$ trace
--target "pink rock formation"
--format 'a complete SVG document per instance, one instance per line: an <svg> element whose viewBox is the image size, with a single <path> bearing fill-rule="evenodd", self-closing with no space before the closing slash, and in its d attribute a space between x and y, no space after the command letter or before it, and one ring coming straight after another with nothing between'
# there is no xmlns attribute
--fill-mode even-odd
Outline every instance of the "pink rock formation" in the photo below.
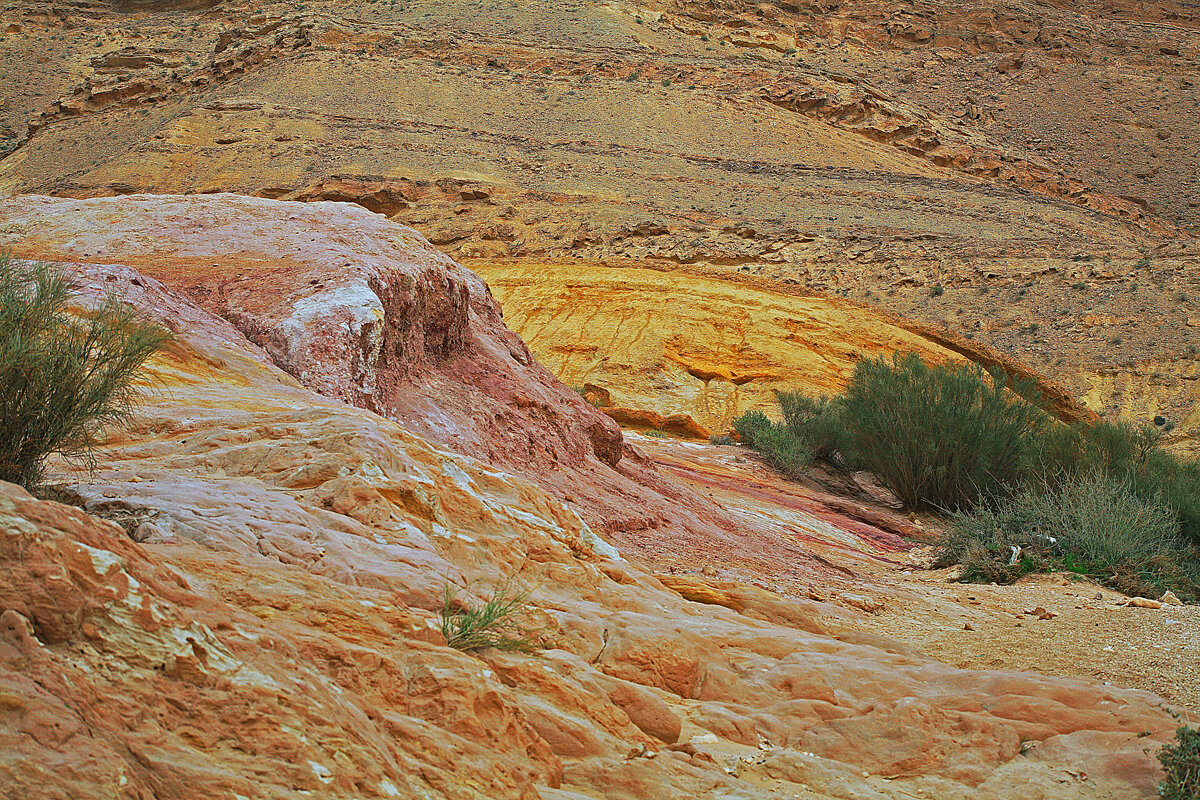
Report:
<svg viewBox="0 0 1200 800"><path fill-rule="evenodd" d="M625 449L619 427L536 363L521 339L507 329L484 282L437 251L416 232L352 205L336 203L291 203L229 195L197 197L128 197L82 201L18 196L5 203L1 214L18 236L18 254L57 261L133 264L229 322L267 352L274 363L312 390L393 418L430 440L532 478L558 496L572 500L589 523L611 533L670 527L708 538L736 525L718 508L676 485L663 487L645 459Z"/></svg>
<svg viewBox="0 0 1200 800"><path fill-rule="evenodd" d="M1172 735L1175 722L1149 694L1036 675L958 670L875 636L823 634L819 606L749 589L719 587L728 604L688 601L634 561L620 561L570 506L540 486L479 460L503 392L546 402L507 411L505 419L554 443L512 457L535 477L553 455L564 472L596 414L560 392L487 315L491 306L476 279L424 248L411 233L355 210L218 197L102 200L74 203L18 198L0 205L0 223L38 253L72 258L92 294L111 290L178 329L178 340L154 364L162 386L148 396L133 427L110 437L100 473L75 475L58 490L91 513L31 497L11 484L0 487L0 785L13 798L376 797L533 798L824 797L1136 798L1149 796L1157 773L1152 750ZM538 653L462 652L446 647L437 623L445 584L460 585L481 599L506 577L532 594L525 625ZM638 465L657 495L582 450L579 483L606 469L631 503L696 497L648 466ZM409 315L385 332L347 299L360 289ZM262 346L134 267L169 278L261 340ZM373 384L401 423L342 402ZM400 351L430 372L384 369ZM275 365L278 360L330 395L318 394ZM270 259L250 234L276 237ZM349 245L379 258L345 261ZM239 286L238 275L251 273L259 294ZM383 352L350 365L330 359ZM214 279L214 262L233 274Z"/></svg>

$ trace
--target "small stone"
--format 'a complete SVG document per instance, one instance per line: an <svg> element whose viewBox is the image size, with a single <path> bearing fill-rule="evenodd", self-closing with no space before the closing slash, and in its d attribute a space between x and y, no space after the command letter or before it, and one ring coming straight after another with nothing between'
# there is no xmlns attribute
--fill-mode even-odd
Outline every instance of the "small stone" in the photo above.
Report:
<svg viewBox="0 0 1200 800"><path fill-rule="evenodd" d="M969 622L965 624L963 629L966 631L974 631L975 629Z"/></svg>
<svg viewBox="0 0 1200 800"><path fill-rule="evenodd" d="M842 593L838 595L838 599L850 606L869 613L874 613L883 607L884 603L877 601L872 598L862 595L851 593Z"/></svg>
<svg viewBox="0 0 1200 800"><path fill-rule="evenodd" d="M1171 591L1166 591L1161 599L1161 603L1169 605L1183 605L1182 601Z"/></svg>
<svg viewBox="0 0 1200 800"><path fill-rule="evenodd" d="M1162 607L1163 603L1159 601L1142 597L1133 597L1126 601L1123 605L1130 607L1135 607L1153 609L1157 609Z"/></svg>
<svg viewBox="0 0 1200 800"><path fill-rule="evenodd" d="M1037 607L1025 610L1025 614L1033 616L1041 620L1051 619L1059 615L1055 612L1049 611L1041 606L1037 606Z"/></svg>

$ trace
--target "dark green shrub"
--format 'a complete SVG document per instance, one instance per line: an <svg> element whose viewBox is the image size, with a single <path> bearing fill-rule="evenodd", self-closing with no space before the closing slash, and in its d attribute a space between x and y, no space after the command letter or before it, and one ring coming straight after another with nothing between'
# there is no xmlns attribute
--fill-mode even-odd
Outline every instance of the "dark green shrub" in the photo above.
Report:
<svg viewBox="0 0 1200 800"><path fill-rule="evenodd" d="M803 439L795 434L786 423L773 423L760 410L751 410L734 420L733 426L743 443L761 453L769 464L786 475L793 478L799 477L813 462L814 452Z"/></svg>
<svg viewBox="0 0 1200 800"><path fill-rule="evenodd" d="M733 428L743 443L755 449L757 436L759 432L772 426L772 422L763 412L753 408L734 420Z"/></svg>
<svg viewBox="0 0 1200 800"><path fill-rule="evenodd" d="M993 507L982 507L971 513L956 513L939 543L938 565L964 564L966 579L1008 584L1030 571L1070 570L1106 583L1125 593L1156 596L1171 588L1182 596L1194 596L1200 584L1200 553L1180 536L1177 515L1161 500L1140 498L1126 481L1099 473L1079 479L1072 479L1048 491L1029 489Z"/></svg>
<svg viewBox="0 0 1200 800"><path fill-rule="evenodd" d="M823 396L815 399L797 392L776 392L786 427L812 452L814 457L833 463L841 463L841 456L848 447L845 427L841 418L842 412L840 401Z"/></svg>
<svg viewBox="0 0 1200 800"><path fill-rule="evenodd" d="M1164 800L1197 800L1200 796L1200 729L1185 727L1178 728L1175 741L1166 745L1160 750L1158 757L1166 776L1158 787L1159 796Z"/></svg>
<svg viewBox="0 0 1200 800"><path fill-rule="evenodd" d="M109 297L94 310L75 317L66 310L76 291L69 274L48 264L19 262L0 252L0 421L0 479L33 488L43 479L46 457L55 452L93 467L93 445L105 427L126 423L138 393L136 382L144 377L143 364L171 338L166 330L138 319L133 309Z"/></svg>
<svg viewBox="0 0 1200 800"><path fill-rule="evenodd" d="M807 444L784 424L776 423L755 432L755 449L759 451L770 465L788 477L798 478L813 464L814 454Z"/></svg>
<svg viewBox="0 0 1200 800"><path fill-rule="evenodd" d="M1192 461L1183 461L1164 451L1157 451L1152 453L1143 469L1128 476L1131 484L1140 496L1157 495L1174 510L1179 519L1181 533L1193 544L1200 547L1200 465Z"/></svg>
<svg viewBox="0 0 1200 800"><path fill-rule="evenodd" d="M1025 387L1016 387L1004 376L988 373L976 365L925 365L915 353L860 361L842 400L842 419L853 458L861 466L872 471L906 506L952 510L971 507L986 497L1004 495L1019 487L1032 473L1031 456L1051 418L1020 395L1033 393Z"/></svg>
<svg viewBox="0 0 1200 800"><path fill-rule="evenodd" d="M942 546L941 563L966 563L969 577L1005 583L1034 570L1065 569L1085 574L1129 593L1152 594L1171 587L1177 594L1200 598L1200 463L1181 460L1159 447L1159 431L1122 422L1069 426L1056 421L1028 399L1036 390L970 365L925 366L915 354L895 355L890 361L880 358L860 362L844 396L814 399L795 393L777 393L785 422L773 424L762 412L752 411L735 421L734 429L774 467L795 478L817 457L836 468L870 469L904 504L959 512ZM1020 548L1020 558L1008 564L1013 547Z"/></svg>

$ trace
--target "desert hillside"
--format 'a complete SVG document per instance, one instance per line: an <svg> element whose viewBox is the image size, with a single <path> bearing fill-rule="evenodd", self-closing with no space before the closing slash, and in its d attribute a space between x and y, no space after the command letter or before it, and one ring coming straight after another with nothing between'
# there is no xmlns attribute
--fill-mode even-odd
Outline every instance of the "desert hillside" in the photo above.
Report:
<svg viewBox="0 0 1200 800"><path fill-rule="evenodd" d="M580 276L626 266L705 273L720 281L737 272L890 311L996 349L1060 382L1095 411L1148 421L1159 415L1176 427L1177 446L1191 450L1195 400L1200 154L1200 15L1193 4L949 5L676 2L643 6L584 2L141 3L12 3L3 13L1 92L9 153L0 163L0 190L70 196L228 191L274 198L346 200L414 226L440 248L486 276L497 269L511 285L517 261L562 263ZM552 328L518 330L547 364L573 343ZM580 369L569 377L620 394L606 369ZM750 351L727 370L748 375L772 354ZM717 377L707 393L728 399L739 387ZM698 391L685 377L667 395L690 400ZM639 344L669 371L670 354L651 342ZM637 411L691 413L687 402Z"/></svg>
<svg viewBox="0 0 1200 800"><path fill-rule="evenodd" d="M375 799L450 800L1151 800L1164 773L1157 756L1182 723L1200 722L1200 605L1121 595L1113 576L1077 569L997 584L959 582L966 567L934 564L945 506L902 505L869 470L817 460L790 481L730 428L749 409L780 416L775 392L841 393L863 360L904 350L933 365L977 364L1016 377L1059 420L1153 423L1176 455L1200 454L1200 6L1185 2L982 3L683 0L637 4L591 0L30 0L0 8L0 264L49 263L75 281L61 331L83 327L113 300L173 334L140 376L131 417L103 429L94 466L53 455L44 484L0 482L0 794L7 800ZM455 626L511 602L509 642L464 639Z"/></svg>

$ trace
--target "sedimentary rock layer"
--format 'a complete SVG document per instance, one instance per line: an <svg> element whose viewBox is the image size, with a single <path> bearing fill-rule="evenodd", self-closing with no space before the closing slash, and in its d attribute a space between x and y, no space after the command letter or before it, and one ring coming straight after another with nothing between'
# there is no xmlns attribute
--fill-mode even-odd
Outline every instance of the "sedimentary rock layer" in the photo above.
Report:
<svg viewBox="0 0 1200 800"><path fill-rule="evenodd" d="M518 798L816 797L1138 798L1148 794L1158 774L1151 749L1171 736L1176 722L1150 694L1061 678L955 669L876 636L825 634L822 605L722 582L701 594L702 577L667 588L637 560L623 559L572 508L534 482L420 436L415 413L398 422L303 386L304 375L342 376L340 348L356 320L337 314L313 314L298 341L330 342L328 363L312 349L298 380L237 327L262 336L287 307L307 309L313 272L272 295L296 260L253 258L257 241L234 233L254 229L326 256L324 280L353 286L366 268L342 263L348 246L379 254L373 275L425 276L426 303L452 306L471 279L404 231L337 208L214 198L70 202L27 199L3 206L3 222L76 271L90 299L111 291L178 331L174 343L152 363L155 378L131 428L108 437L97 474L61 472L55 495L86 510L32 498L11 484L0 488L0 781L12 797L289 797ZM535 653L464 652L446 646L439 624L447 586L460 588L458 602L478 602L504 583L531 594L522 622ZM229 309L248 307L230 287L226 320L139 270L155 271L204 299L202 275L255 273L264 290L255 328ZM484 299L470 298L460 360L464 376L489 370ZM585 425L596 412L564 402L562 416L530 417L550 437L558 424ZM881 552L895 536L878 531L873 541L840 530L836 547ZM420 416L456 420L456 399L429 391ZM509 373L528 394L559 389L531 367ZM363 383L322 383L332 396ZM817 540L837 517L811 521ZM193 228L171 222L182 207Z"/></svg>
<svg viewBox="0 0 1200 800"><path fill-rule="evenodd" d="M775 391L796 391L813 396L843 392L859 360L913 351L930 363L969 361L1005 372L1039 387L1040 398L1065 421L1091 419L1091 413L1063 389L995 351L949 333L858 304L734 274L701 270L620 268L594 264L471 261L505 309L505 322L529 342L540 360L561 379L626 424L697 437L708 431L727 433L734 418L752 408L778 415ZM699 427L676 424L671 415L688 415ZM651 414L640 419L631 409Z"/></svg>

